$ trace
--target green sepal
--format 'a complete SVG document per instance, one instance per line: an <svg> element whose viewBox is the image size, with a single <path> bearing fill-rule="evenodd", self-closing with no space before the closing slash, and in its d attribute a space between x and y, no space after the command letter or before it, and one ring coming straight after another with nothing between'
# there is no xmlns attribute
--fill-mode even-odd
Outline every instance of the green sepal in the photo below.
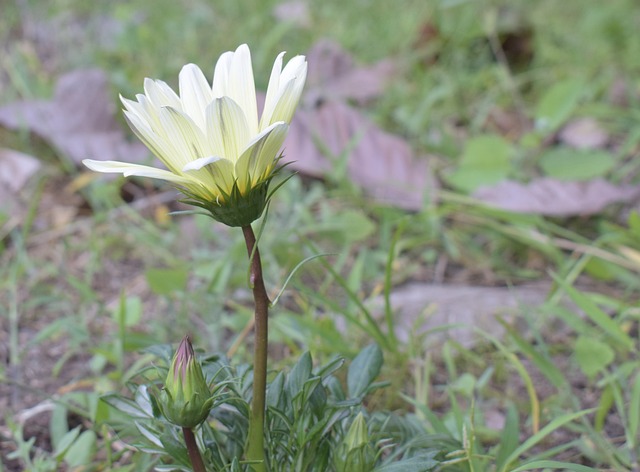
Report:
<svg viewBox="0 0 640 472"><path fill-rule="evenodd" d="M266 206L273 194L269 189L271 181L288 163L277 167L264 179L243 195L235 181L230 194L218 187L220 198L213 201L204 199L186 189L180 189L187 197L179 202L203 208L213 219L231 227L246 227L262 216ZM281 160L282 154L277 160Z"/></svg>

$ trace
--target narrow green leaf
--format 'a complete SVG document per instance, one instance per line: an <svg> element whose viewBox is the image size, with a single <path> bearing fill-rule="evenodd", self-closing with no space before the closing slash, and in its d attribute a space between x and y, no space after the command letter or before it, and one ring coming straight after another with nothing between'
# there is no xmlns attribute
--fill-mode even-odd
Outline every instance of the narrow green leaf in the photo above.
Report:
<svg viewBox="0 0 640 472"><path fill-rule="evenodd" d="M61 459L66 453L73 443L77 438L80 434L81 426L77 426L77 427L69 431L65 434L59 440L56 448L53 454L56 458Z"/></svg>
<svg viewBox="0 0 640 472"><path fill-rule="evenodd" d="M599 308L588 296L580 292L560 278L554 275L554 279L563 289L577 306L584 311L587 316L619 345L620 345L626 350L632 350L634 346L634 342L621 328L618 323L614 320L606 313Z"/></svg>
<svg viewBox="0 0 640 472"><path fill-rule="evenodd" d="M561 389L567 384L566 378L562 372L547 358L545 357L521 336L513 327L501 320L499 320L502 326L505 328L509 335L523 353L532 360L535 365L556 388Z"/></svg>
<svg viewBox="0 0 640 472"><path fill-rule="evenodd" d="M511 472L517 472L529 470L539 470L547 468L550 469L556 469L571 470L577 472L599 472L600 469L595 469L584 465L548 460L538 460L540 461L535 461L524 464L516 468L511 470Z"/></svg>
<svg viewBox="0 0 640 472"><path fill-rule="evenodd" d="M574 112L577 105L584 92L584 86L580 81L574 80L566 80L557 83L547 90L538 103L535 112L535 120L536 128L544 132L552 132L568 120Z"/></svg>
<svg viewBox="0 0 640 472"><path fill-rule="evenodd" d="M496 458L496 469L499 470L504 468L509 465L505 461L517 447L519 442L519 418L517 409L514 404L511 403L507 410L505 425L502 431L500 442Z"/></svg>
<svg viewBox="0 0 640 472"><path fill-rule="evenodd" d="M302 390L305 383L310 377L312 369L312 359L309 351L305 351L302 355L287 377L286 384L287 393L289 394L290 398L293 398Z"/></svg>
<svg viewBox="0 0 640 472"><path fill-rule="evenodd" d="M68 415L68 409L62 404L55 404L51 416L49 423L49 431L53 448L57 452L53 455L57 456L64 451L59 450L59 446L62 440L66 437L69 432L69 428L67 419Z"/></svg>
<svg viewBox="0 0 640 472"><path fill-rule="evenodd" d="M628 415L629 419L629 436L636 441L640 420L640 374L636 376L633 386L629 406L629 411Z"/></svg>
<svg viewBox="0 0 640 472"><path fill-rule="evenodd" d="M379 375L383 360L383 356L382 351L377 344L371 344L363 349L356 357L351 364L348 371L347 380L348 393L351 398L360 396L364 394L375 379Z"/></svg>
<svg viewBox="0 0 640 472"><path fill-rule="evenodd" d="M68 449L64 457L64 461L73 469L83 465L89 464L92 460L96 452L97 435L92 431L88 430L82 433L73 443Z"/></svg>
<svg viewBox="0 0 640 472"><path fill-rule="evenodd" d="M598 404L596 413L594 419L594 427L597 432L603 431L604 425L610 410L614 403L614 397L611 385L607 385L605 389L603 390Z"/></svg>
<svg viewBox="0 0 640 472"><path fill-rule="evenodd" d="M113 408L133 418L148 418L149 416L140 405L133 401L125 398L117 394L108 394L100 398L101 400Z"/></svg>
<svg viewBox="0 0 640 472"><path fill-rule="evenodd" d="M280 298L287 286L293 276L303 265L312 260L321 257L326 257L330 255L336 255L332 253L325 253L323 254L319 254L307 257L296 265L287 277L281 289L277 295L271 303L271 306L274 307L278 302Z"/></svg>
<svg viewBox="0 0 640 472"><path fill-rule="evenodd" d="M281 407L280 403L283 399L283 393L285 377L283 372L279 372L273 381L269 384L266 396L266 404L271 407Z"/></svg>
<svg viewBox="0 0 640 472"><path fill-rule="evenodd" d="M589 409L563 415L554 419L537 433L530 437L521 445L510 454L505 460L501 471L506 472L508 465L517 460L520 456L533 447L547 436L564 425L573 421L594 411L594 409ZM524 470L531 470L529 469L521 469Z"/></svg>
<svg viewBox="0 0 640 472"><path fill-rule="evenodd" d="M440 466L440 462L434 459L432 454L426 454L423 456L416 456L376 468L373 472L427 472L433 470Z"/></svg>

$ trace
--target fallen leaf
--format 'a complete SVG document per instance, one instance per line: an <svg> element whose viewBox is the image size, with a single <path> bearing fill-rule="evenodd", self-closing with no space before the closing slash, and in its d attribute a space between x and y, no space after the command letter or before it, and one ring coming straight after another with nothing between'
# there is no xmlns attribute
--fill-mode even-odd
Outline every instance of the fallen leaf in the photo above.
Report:
<svg viewBox="0 0 640 472"><path fill-rule="evenodd" d="M486 129L490 131L505 137L512 141L516 141L521 138L524 134L533 130L533 121L527 117L517 109L504 109L497 107L493 107L489 113L486 121L484 125Z"/></svg>
<svg viewBox="0 0 640 472"><path fill-rule="evenodd" d="M40 169L41 165L40 161L34 157L14 150L4 148L0 148L0 187L7 189L15 193L21 190L29 179Z"/></svg>
<svg viewBox="0 0 640 472"><path fill-rule="evenodd" d="M85 158L105 160L124 160L130 162L142 162L149 153L141 143L127 141L124 132L115 120L115 108L109 95L107 77L103 71L96 69L74 71L64 75L58 81L53 99L49 101L39 100L15 102L0 108L0 125L13 130L27 129L51 143L57 150L70 158L73 162L78 163Z"/></svg>
<svg viewBox="0 0 640 472"><path fill-rule="evenodd" d="M30 178L34 176L41 167L40 161L32 156L13 150L4 148L0 148L0 199L2 203L0 212L12 217L17 217L22 214L25 206L25 201L21 197L20 193Z"/></svg>
<svg viewBox="0 0 640 472"><path fill-rule="evenodd" d="M360 103L365 103L379 96L383 91L386 85L397 72L397 65L394 61L387 59L366 67L357 67L352 57L335 42L325 39L317 42L306 55L309 66L305 102L309 104L316 104L326 100L346 101L350 100Z"/></svg>
<svg viewBox="0 0 640 472"><path fill-rule="evenodd" d="M562 129L558 136L559 140L563 143L571 147L578 149L591 149L602 148L606 146L609 140L609 136L605 130L601 127L595 119L591 118L581 118L570 122Z"/></svg>
<svg viewBox="0 0 640 472"><path fill-rule="evenodd" d="M506 210L521 213L530 213L556 217L581 216L596 214L600 212L608 205L614 203L628 203L640 197L640 186L626 185L617 186L602 179L597 179L579 182L575 181L563 181L550 178L540 178L525 184L508 180L501 182L494 186L480 188L472 196L478 200L486 204Z"/></svg>
<svg viewBox="0 0 640 472"><path fill-rule="evenodd" d="M291 125L290 131L284 145L285 153L285 161L290 160L292 168L306 175L321 178L336 171L337 160L343 156L347 158L347 172L352 181L361 187L371 196L381 202L413 210L421 209L427 192L435 190L437 185L429 167L427 159L414 156L409 144L401 138L380 129L358 112L344 103L331 101L323 103L316 108L299 110Z"/></svg>
<svg viewBox="0 0 640 472"><path fill-rule="evenodd" d="M473 346L477 341L482 339L473 329L478 328L496 337L500 337L504 331L498 319L519 313L523 306L538 306L544 303L550 286L545 283L515 287L483 287L460 285L419 284L415 283L398 288L391 293L390 300L394 315L394 328L400 341L407 342L413 335L433 330L429 339L440 341L447 339L453 339L467 347ZM381 317L382 300L377 299L373 302L374 308L374 316ZM446 331L438 330L446 325L457 325Z"/></svg>

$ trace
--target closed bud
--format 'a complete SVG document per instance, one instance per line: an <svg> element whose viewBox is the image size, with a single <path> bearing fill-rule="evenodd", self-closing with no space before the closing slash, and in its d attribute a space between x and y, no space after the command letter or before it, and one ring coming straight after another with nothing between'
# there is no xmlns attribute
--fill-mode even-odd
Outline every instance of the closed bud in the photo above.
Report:
<svg viewBox="0 0 640 472"><path fill-rule="evenodd" d="M187 428L194 428L205 420L209 414L213 403L213 399L201 367L195 356L193 347L188 336L185 336L179 346L173 358L165 383L164 387L160 393L159 402L160 408L164 416L175 425Z"/></svg>
<svg viewBox="0 0 640 472"><path fill-rule="evenodd" d="M370 444L370 439L364 415L360 412L353 421L344 439L339 447L335 462L336 467L339 472L367 472L374 469L375 457L374 451Z"/></svg>

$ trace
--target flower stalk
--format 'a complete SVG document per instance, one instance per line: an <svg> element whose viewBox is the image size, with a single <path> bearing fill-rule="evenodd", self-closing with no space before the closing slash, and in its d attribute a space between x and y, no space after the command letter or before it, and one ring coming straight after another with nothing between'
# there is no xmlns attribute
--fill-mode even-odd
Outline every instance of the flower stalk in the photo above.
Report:
<svg viewBox="0 0 640 472"><path fill-rule="evenodd" d="M264 447L264 428L266 397L267 362L268 346L268 311L270 303L264 283L260 256L253 228L249 225L242 228L250 261L250 282L252 287L255 304L255 311L254 315L255 323L253 397L252 401L247 452L247 459L256 463L251 465L255 472L266 472L266 463Z"/></svg>
<svg viewBox="0 0 640 472"><path fill-rule="evenodd" d="M182 430L185 443L187 450L192 466L194 472L207 472L201 455L199 450L193 430L191 428L183 427Z"/></svg>

